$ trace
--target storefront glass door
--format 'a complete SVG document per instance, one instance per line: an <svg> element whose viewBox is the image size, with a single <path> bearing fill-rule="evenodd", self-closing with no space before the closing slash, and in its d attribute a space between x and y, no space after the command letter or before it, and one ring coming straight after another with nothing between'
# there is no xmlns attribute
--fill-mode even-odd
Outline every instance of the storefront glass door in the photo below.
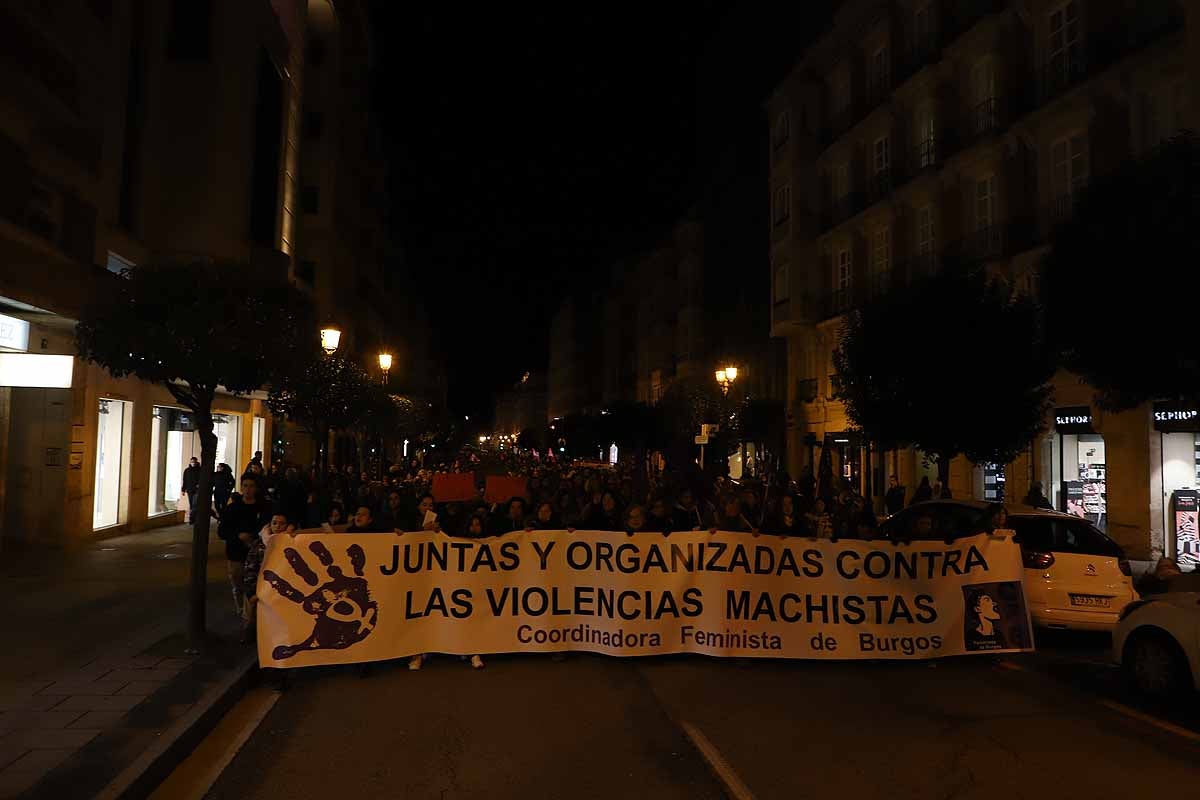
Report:
<svg viewBox="0 0 1200 800"><path fill-rule="evenodd" d="M1106 467L1104 439L1102 435L1093 433L1061 434L1058 449L1059 460L1056 466L1055 484L1060 487L1056 507L1078 517L1088 519L1102 531L1106 530L1107 516Z"/></svg>
<svg viewBox="0 0 1200 800"><path fill-rule="evenodd" d="M125 458L124 436L127 423L129 403L120 400L100 399L98 413L96 464L95 474L93 528L97 529L117 525L120 521L121 484Z"/></svg>

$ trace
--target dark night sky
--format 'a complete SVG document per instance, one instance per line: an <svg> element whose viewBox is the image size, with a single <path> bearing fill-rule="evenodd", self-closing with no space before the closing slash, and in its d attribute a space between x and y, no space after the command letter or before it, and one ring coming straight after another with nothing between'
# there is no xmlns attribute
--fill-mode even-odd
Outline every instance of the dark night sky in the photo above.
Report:
<svg viewBox="0 0 1200 800"><path fill-rule="evenodd" d="M802 2L783 12L772 4L715 2L610 4L588 11L564 3L543 14L504 4L481 11L451 4L418 11L411 3L375 1L377 108L389 159L392 220L416 286L425 299L450 379L450 406L463 413L486 414L496 390L515 381L524 370L546 368L548 324L558 300L569 288L594 279L613 258L648 241L680 212L711 162L730 148L749 164L766 157L761 101L827 16ZM765 189L746 201L761 204Z"/></svg>

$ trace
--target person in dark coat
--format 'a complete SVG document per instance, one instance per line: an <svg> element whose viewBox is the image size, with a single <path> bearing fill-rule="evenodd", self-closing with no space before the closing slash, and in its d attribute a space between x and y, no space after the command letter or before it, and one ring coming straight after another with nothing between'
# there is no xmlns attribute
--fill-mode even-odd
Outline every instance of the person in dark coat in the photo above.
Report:
<svg viewBox="0 0 1200 800"><path fill-rule="evenodd" d="M404 507L401 491L392 490L388 492L386 505L379 514L377 521L380 525L390 530L410 531L419 529L419 527L413 527L413 511Z"/></svg>
<svg viewBox="0 0 1200 800"><path fill-rule="evenodd" d="M705 521L703 513L697 504L692 490L685 488L680 491L678 499L672 514L672 530L681 531L703 530Z"/></svg>
<svg viewBox="0 0 1200 800"><path fill-rule="evenodd" d="M764 531L770 534L792 536L809 536L809 527L805 518L798 510L795 497L790 494L784 494L779 501L778 507L773 514L769 515L764 526Z"/></svg>
<svg viewBox="0 0 1200 800"><path fill-rule="evenodd" d="M289 467L286 471L283 479L277 487L274 497L275 508L294 524L303 525L306 518L308 493L300 477L298 470L294 467Z"/></svg>
<svg viewBox="0 0 1200 800"><path fill-rule="evenodd" d="M624 515L613 491L604 491L601 495L599 506L593 502L586 517L579 527L586 530L607 531L621 531L625 529Z"/></svg>
<svg viewBox="0 0 1200 800"><path fill-rule="evenodd" d="M933 500L933 490L929 481L928 476L923 476L910 502L910 505L920 502Z"/></svg>
<svg viewBox="0 0 1200 800"><path fill-rule="evenodd" d="M227 463L220 463L213 475L213 496L214 508L219 519L223 512L235 487L235 480L231 469ZM256 491L258 488L257 480L255 481Z"/></svg>
<svg viewBox="0 0 1200 800"><path fill-rule="evenodd" d="M491 527L492 532L497 535L525 529L525 523L527 515L525 502L523 498L514 496L503 506L497 505L493 512L493 523Z"/></svg>
<svg viewBox="0 0 1200 800"><path fill-rule="evenodd" d="M743 514L741 502L737 496L730 494L722 498L721 507L712 524L711 531L745 532L753 532L754 528Z"/></svg>
<svg viewBox="0 0 1200 800"><path fill-rule="evenodd" d="M553 503L547 499L537 503L535 513L526 520L525 531L544 530L560 530L564 528L555 511Z"/></svg>
<svg viewBox="0 0 1200 800"><path fill-rule="evenodd" d="M347 533L391 533L393 530L382 525L374 519L370 505L362 504L356 510L351 523L346 530Z"/></svg>
<svg viewBox="0 0 1200 800"><path fill-rule="evenodd" d="M1053 506L1043 493L1042 482L1036 481L1031 484L1030 488L1023 501L1025 505L1035 508L1040 508L1048 510L1053 510Z"/></svg>
<svg viewBox="0 0 1200 800"><path fill-rule="evenodd" d="M905 502L906 490L904 486L900 485L897 476L894 474L889 477L889 487L885 496L885 507L889 515L896 514L904 508Z"/></svg>
<svg viewBox="0 0 1200 800"><path fill-rule="evenodd" d="M194 512L201 473L201 468L197 459L194 457L190 459L189 465L183 472L181 490L187 496L189 504L189 508L188 523L192 522L194 517Z"/></svg>
<svg viewBox="0 0 1200 800"><path fill-rule="evenodd" d="M235 612L241 619L245 613L245 596L243 587L244 565L249 546L253 539L258 537L262 529L271 520L271 511L268 503L260 497L256 478L247 475L242 481L241 493L223 510L218 527L218 535L225 543L228 576L232 590Z"/></svg>
<svg viewBox="0 0 1200 800"><path fill-rule="evenodd" d="M673 530L673 524L672 515L669 513L667 504L665 500L660 497L653 500L651 504L648 516L646 522L646 529L652 531L665 534L670 534Z"/></svg>

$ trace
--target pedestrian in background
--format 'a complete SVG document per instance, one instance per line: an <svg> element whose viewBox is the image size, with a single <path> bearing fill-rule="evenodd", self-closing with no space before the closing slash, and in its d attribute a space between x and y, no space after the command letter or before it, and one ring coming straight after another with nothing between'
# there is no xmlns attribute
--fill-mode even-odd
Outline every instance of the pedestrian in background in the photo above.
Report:
<svg viewBox="0 0 1200 800"><path fill-rule="evenodd" d="M885 497L885 507L889 515L896 514L904 508L905 502L906 491L905 487L899 484L898 477L893 473L889 479L889 487Z"/></svg>
<svg viewBox="0 0 1200 800"><path fill-rule="evenodd" d="M1034 481L1024 499L1023 503L1028 506L1049 510L1053 510L1053 506L1043 493L1042 483L1039 481Z"/></svg>
<svg viewBox="0 0 1200 800"><path fill-rule="evenodd" d="M220 463L213 477L213 502L218 518L222 515L226 506L235 487L235 480L230 466L226 463ZM255 486L257 491L257 480Z"/></svg>
<svg viewBox="0 0 1200 800"><path fill-rule="evenodd" d="M922 476L921 480L910 502L911 505L921 502L932 500L934 496L933 490L930 484L928 476Z"/></svg>
<svg viewBox="0 0 1200 800"><path fill-rule="evenodd" d="M194 522L194 514L201 473L199 462L196 458L192 456L187 467L183 472L181 489L188 499L189 506L188 523Z"/></svg>

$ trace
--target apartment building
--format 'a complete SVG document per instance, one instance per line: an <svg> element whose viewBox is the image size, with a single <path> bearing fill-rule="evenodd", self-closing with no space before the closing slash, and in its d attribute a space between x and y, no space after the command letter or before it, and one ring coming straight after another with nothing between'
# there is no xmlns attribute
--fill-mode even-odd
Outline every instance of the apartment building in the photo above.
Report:
<svg viewBox="0 0 1200 800"><path fill-rule="evenodd" d="M714 370L730 365L738 367L737 394L754 398L783 400L783 348L768 338L765 282L748 279L739 267L747 252L743 242L729 232L741 223L715 211L702 200L643 251L613 263L599 289L592 289L587 301L573 300L563 304L552 319L550 344L549 415L551 420L574 412L595 411L623 402L658 403L677 381L692 380L715 383ZM736 192L731 204L742 205Z"/></svg>
<svg viewBox="0 0 1200 800"><path fill-rule="evenodd" d="M322 309L336 309L331 290L318 285L302 249L309 222L303 188L304 174L357 151L361 119L346 123L341 150L305 163L303 118L310 24L323 31L339 19L329 0L103 0L27 0L0 7L0 172L0 382L0 542L0 546L65 544L177 522L180 474L200 446L189 416L163 388L131 379L115 379L104 370L74 358L73 327L89 295L107 290L121 269L170 262L237 261L278 281L308 287ZM257 449L270 458L275 431L261 392L250 396L217 395L218 459L239 474ZM336 219L319 233L336 239L341 280L387 314L383 253L376 238L383 222L367 224L347 210L353 229ZM370 154L359 153L354 175L337 174L338 192L374 209L380 199L356 183ZM366 114L364 49L355 47L339 83L350 85L349 71L360 70L356 93L347 101ZM237 331L224 331L213 347L237 347ZM353 41L365 41L365 20L357 20ZM385 325L372 319L379 340L385 340ZM369 317L355 305L353 321ZM326 98L338 92L321 83Z"/></svg>
<svg viewBox="0 0 1200 800"><path fill-rule="evenodd" d="M880 495L887 475L894 472L910 488L937 469L914 450L869 454L834 394L832 357L845 312L900 285L940 271L982 270L1033 291L1037 268L1055 224L1072 212L1074 200L1089 181L1194 122L1197 57L1189 45L1200 22L1195 4L1162 0L903 0L899 2L847 2L828 31L807 51L767 101L770 156L772 335L787 341L790 469L815 468L824 453L837 474ZM1013 464L972 464L958 458L950 469L954 496L1020 501L1032 481L1041 481L1056 507L1089 516L1140 559L1173 550L1169 508L1172 491L1196 489L1196 433L1155 429L1153 408L1108 416L1090 405L1091 390L1064 373L1055 380L1056 400L1044 434ZM896 337L899 358L936 358L936 331L917 322ZM979 339L979 358L987 360L987 331L959 331Z"/></svg>

